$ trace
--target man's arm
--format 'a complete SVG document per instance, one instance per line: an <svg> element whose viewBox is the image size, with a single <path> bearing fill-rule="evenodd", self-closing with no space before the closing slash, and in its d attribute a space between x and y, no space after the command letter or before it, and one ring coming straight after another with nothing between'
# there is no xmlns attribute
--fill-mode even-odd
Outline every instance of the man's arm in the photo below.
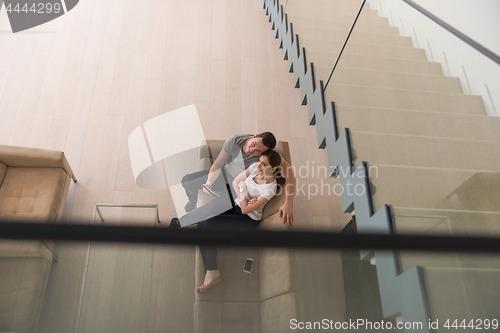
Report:
<svg viewBox="0 0 500 333"><path fill-rule="evenodd" d="M219 154L210 169L207 180L205 184L207 187L211 188L211 187L213 183L218 177L221 171L221 169L229 158L230 154L228 153L222 148Z"/></svg>
<svg viewBox="0 0 500 333"><path fill-rule="evenodd" d="M281 161L280 168L282 176L286 179L285 186L285 203L280 207L278 215L282 218L283 224L291 225L293 222L293 200L295 195L296 179L294 174L293 169L290 165L286 160L282 158Z"/></svg>

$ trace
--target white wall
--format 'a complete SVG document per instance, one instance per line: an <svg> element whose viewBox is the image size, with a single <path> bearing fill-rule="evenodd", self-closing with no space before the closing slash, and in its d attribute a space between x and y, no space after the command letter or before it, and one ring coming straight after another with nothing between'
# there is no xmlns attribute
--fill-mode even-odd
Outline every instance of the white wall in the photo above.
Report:
<svg viewBox="0 0 500 333"><path fill-rule="evenodd" d="M500 0L412 0L457 29L500 56Z"/></svg>
<svg viewBox="0 0 500 333"><path fill-rule="evenodd" d="M391 25L399 27L401 35L410 36L415 47L424 48L429 61L441 62L444 74L448 76L460 77L464 94L482 95L488 115L500 116L500 66L471 47L423 15L412 7L400 0L368 0L372 9L378 10L380 15L388 18ZM497 16L500 12L500 1L496 0L413 0L420 5L495 53L500 54L500 21Z"/></svg>

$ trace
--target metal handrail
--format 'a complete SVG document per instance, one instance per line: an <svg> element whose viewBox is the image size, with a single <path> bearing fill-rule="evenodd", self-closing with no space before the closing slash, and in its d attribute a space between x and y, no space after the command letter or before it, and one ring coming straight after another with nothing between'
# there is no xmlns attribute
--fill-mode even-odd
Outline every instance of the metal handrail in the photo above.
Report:
<svg viewBox="0 0 500 333"><path fill-rule="evenodd" d="M496 63L500 65L500 56L495 53L482 45L476 41L455 28L427 10L411 0L402 0L406 3L430 19L454 35Z"/></svg>
<svg viewBox="0 0 500 333"><path fill-rule="evenodd" d="M484 237L424 235L350 234L326 232L248 230L209 230L157 228L141 226L93 226L86 224L71 224L67 221L60 224L51 224L4 222L0 222L0 238L7 239L45 239L73 241L88 241L134 243L171 244L185 245L206 244L242 247L277 247L300 248L333 249L350 249L403 250L479 253L483 252L500 253L500 237Z"/></svg>

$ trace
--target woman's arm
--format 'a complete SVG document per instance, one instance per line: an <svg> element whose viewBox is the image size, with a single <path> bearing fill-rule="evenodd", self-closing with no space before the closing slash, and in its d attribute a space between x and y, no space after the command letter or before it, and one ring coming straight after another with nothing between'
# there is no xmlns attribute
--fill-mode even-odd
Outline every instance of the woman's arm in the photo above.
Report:
<svg viewBox="0 0 500 333"><path fill-rule="evenodd" d="M244 181L250 174L248 167L246 170L242 172L233 180L232 185L234 190L237 195L239 195L239 188L238 184L242 181Z"/></svg>
<svg viewBox="0 0 500 333"><path fill-rule="evenodd" d="M247 214L255 210L264 204L269 201L269 200L265 198L262 196L258 196L256 201L250 204L247 202L246 197L246 188L243 193L239 193L240 203L241 210L243 214Z"/></svg>
<svg viewBox="0 0 500 333"><path fill-rule="evenodd" d="M254 200L249 204L246 197L247 190L246 186L245 179L249 177L250 172L248 167L244 172L240 173L233 181L232 185L237 195L240 200L240 207L243 214L247 214L251 212L264 204L269 200L261 196L258 196L256 201ZM240 188L244 190L240 192Z"/></svg>

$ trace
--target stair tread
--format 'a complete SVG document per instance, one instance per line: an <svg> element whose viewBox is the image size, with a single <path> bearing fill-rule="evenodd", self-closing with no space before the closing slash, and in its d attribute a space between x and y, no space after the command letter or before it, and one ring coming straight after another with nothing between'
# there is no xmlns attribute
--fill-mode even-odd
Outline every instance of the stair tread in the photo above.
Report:
<svg viewBox="0 0 500 333"><path fill-rule="evenodd" d="M405 47L389 45L382 45L370 43L349 42L343 51L343 56L347 54L365 55L368 54L377 57L388 57L399 59L426 61L427 59L424 49L409 47ZM306 54L315 52L339 54L344 44L344 41L331 41L331 43L323 44L318 45L316 40L305 38L304 39L299 37L299 48L306 48Z"/></svg>
<svg viewBox="0 0 500 333"><path fill-rule="evenodd" d="M353 84L366 86L385 87L390 87L409 90L417 90L456 93L463 93L459 78L447 77L443 75L434 75L414 73L394 72L390 71L367 69L351 68L338 66L332 76L332 83L343 84ZM327 66L318 66L314 65L314 69L316 78L326 80L329 76L333 67Z"/></svg>
<svg viewBox="0 0 500 333"><path fill-rule="evenodd" d="M441 64L436 62L431 62L419 60L414 60L398 58L391 58L379 57L368 55L364 55L348 53L344 53L338 65L353 68L357 68L392 71L404 73L417 73L426 72L422 74L435 75L443 75ZM306 50L309 62L313 62L317 66L329 66L333 67L338 56L338 54L314 51L308 51Z"/></svg>
<svg viewBox="0 0 500 333"><path fill-rule="evenodd" d="M370 69L350 67L337 67L336 70L342 71L340 70L356 71L370 73L388 73L393 75L397 75L413 77L425 77L442 78L445 80L458 80L458 77L451 77L437 74L417 73L408 73L395 71L391 71L375 69ZM324 70L330 69L331 70L333 66L330 66L322 64L317 64L312 61L314 65L314 68Z"/></svg>
<svg viewBox="0 0 500 333"><path fill-rule="evenodd" d="M349 32L352 27L352 22L345 21L336 22L339 24L334 26L322 25L316 26L305 23L298 21L294 21L289 19L288 22L293 25L294 33L300 33L301 30L312 29L326 31L342 31ZM355 33L375 33L380 35L389 36L398 36L402 37L397 27L386 26L382 25L372 26L374 25L360 24L356 24L356 28Z"/></svg>
<svg viewBox="0 0 500 333"><path fill-rule="evenodd" d="M395 35L391 35L363 32L356 32L350 36L349 42L368 43L384 45L390 45L404 47L409 47L414 48L410 37ZM344 42L348 35L348 30L342 30L306 29L302 28L296 29L294 27L294 33L299 35L299 38L304 39L311 39L320 40L328 42L337 41ZM365 40L371 40L369 42Z"/></svg>
<svg viewBox="0 0 500 333"><path fill-rule="evenodd" d="M383 107L396 109L445 112L486 115L483 101L481 96L465 95L461 94L413 90L408 90L393 88L375 87L341 84L337 84L333 82L328 85L325 94L325 100L328 104L331 101L341 104L361 106Z"/></svg>
<svg viewBox="0 0 500 333"><path fill-rule="evenodd" d="M498 185L500 181L500 172L487 172L472 170L459 170L455 169L389 165L370 163L371 181L375 188L374 201L377 211L383 204L389 204L398 207L453 210L462 211L491 212L500 212L500 207L497 203L500 199L500 193ZM485 187L485 183L491 186Z"/></svg>
<svg viewBox="0 0 500 333"><path fill-rule="evenodd" d="M353 106L337 104L336 108L337 120L339 128L348 128L355 130L379 133L405 134L414 135L455 138L479 140L496 141L500 141L500 135L498 135L500 127L500 118L483 115L454 114L452 113L412 110L395 109Z"/></svg>
<svg viewBox="0 0 500 333"><path fill-rule="evenodd" d="M500 164L496 163L500 154L500 141L494 141L463 139L384 133L366 132L351 130L352 145L356 152L356 161L367 161L376 164L408 166L470 170L492 171L500 172Z"/></svg>
<svg viewBox="0 0 500 333"><path fill-rule="evenodd" d="M416 233L429 232L434 235L438 234L457 235L492 235L492 232L500 236L500 212L462 210L431 208L417 208L398 206L392 206L394 214L397 233Z"/></svg>
<svg viewBox="0 0 500 333"><path fill-rule="evenodd" d="M347 23L353 24L357 14L357 11L350 15L346 14L338 14L333 17L328 19L307 17L300 17L297 13L295 15L287 10L288 21L293 23L306 25L311 26L333 26L333 25L346 22ZM390 27L389 23L387 18L378 16L365 16L361 15L356 23L356 26L361 25L385 26Z"/></svg>
<svg viewBox="0 0 500 333"><path fill-rule="evenodd" d="M339 44L343 45L345 41L346 40L328 40L324 39L316 38L301 37L299 33L299 43L307 43L313 45L314 45L314 43L318 44L322 46L328 46L326 45L331 44L335 45ZM381 47L390 47L403 49L422 50L422 51L425 49L417 48L413 47L413 45L404 46L398 45L392 45L384 44L372 43L353 41L349 40L347 46L351 44L374 45Z"/></svg>

